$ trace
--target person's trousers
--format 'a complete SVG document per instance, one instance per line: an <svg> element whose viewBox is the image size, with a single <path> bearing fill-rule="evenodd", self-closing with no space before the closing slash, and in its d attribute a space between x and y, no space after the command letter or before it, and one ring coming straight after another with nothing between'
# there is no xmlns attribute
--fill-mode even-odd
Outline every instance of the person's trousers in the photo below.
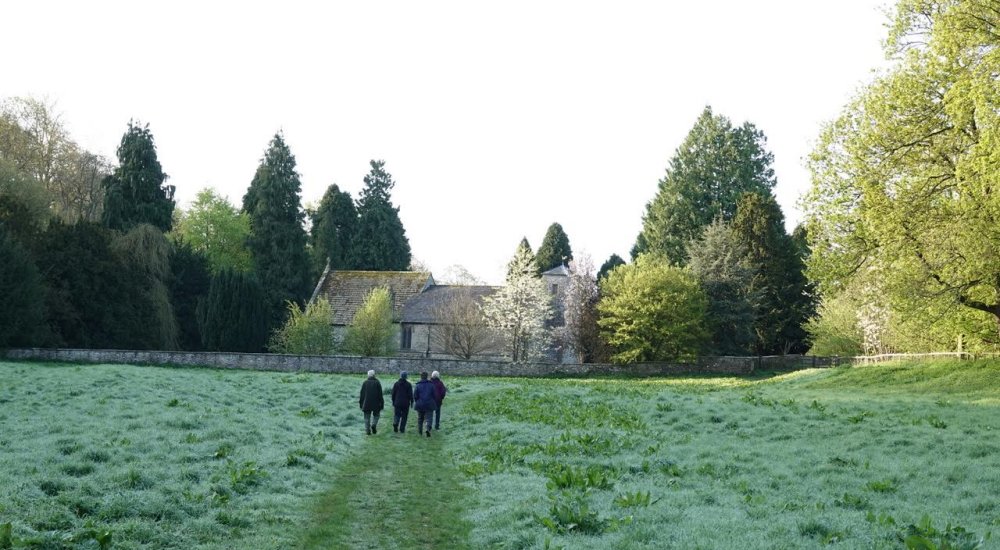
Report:
<svg viewBox="0 0 1000 550"><path fill-rule="evenodd" d="M402 433L405 432L405 428L407 423L409 407L404 406L402 407L394 407L393 427L396 428L398 427L398 431Z"/></svg>
<svg viewBox="0 0 1000 550"><path fill-rule="evenodd" d="M377 426L378 421L380 417L379 411L364 411L364 418L365 430L366 434L370 434L372 429Z"/></svg>
<svg viewBox="0 0 1000 550"><path fill-rule="evenodd" d="M441 404L439 405L432 411L433 423L434 429L440 429Z"/></svg>
<svg viewBox="0 0 1000 550"><path fill-rule="evenodd" d="M423 411L417 410L417 416L418 432L422 433L425 428L426 423L426 430L430 432L432 422L433 410L429 411Z"/></svg>

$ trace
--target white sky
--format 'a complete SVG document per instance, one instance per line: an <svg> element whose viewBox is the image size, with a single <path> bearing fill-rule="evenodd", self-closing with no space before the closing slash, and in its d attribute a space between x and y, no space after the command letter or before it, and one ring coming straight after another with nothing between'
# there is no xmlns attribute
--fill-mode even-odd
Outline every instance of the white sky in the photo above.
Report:
<svg viewBox="0 0 1000 550"><path fill-rule="evenodd" d="M131 118L150 124L161 162L184 208L203 187L213 187L239 206L272 134L282 129L301 173L303 204L317 202L332 182L357 197L370 159L384 159L397 184L393 193L415 257L439 274L456 263L496 284L522 235L537 249L549 224L561 222L576 254L589 253L598 267L613 251L626 259L641 225L641 216L672 156L706 104L737 123L752 121L767 135L778 179L777 194L791 229L801 216L794 205L809 183L803 163L824 121L831 120L883 60L880 45L885 33L885 5L881 0L695 1L315 2L138 2L13 0L0 3L0 96L31 95L54 101L73 137L85 148L115 159L115 149Z"/></svg>

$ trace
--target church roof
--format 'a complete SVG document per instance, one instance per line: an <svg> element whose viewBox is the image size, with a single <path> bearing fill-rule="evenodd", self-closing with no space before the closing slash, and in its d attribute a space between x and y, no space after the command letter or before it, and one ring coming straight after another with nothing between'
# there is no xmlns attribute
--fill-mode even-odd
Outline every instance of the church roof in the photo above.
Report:
<svg viewBox="0 0 1000 550"><path fill-rule="evenodd" d="M372 290L379 287L385 287L389 289L392 300L394 319L400 319L406 303L434 284L431 274L427 272L397 271L350 271L328 270L323 275L314 292L312 300L323 297L328 300L333 310L332 325L349 325Z"/></svg>
<svg viewBox="0 0 1000 550"><path fill-rule="evenodd" d="M491 295L499 287L485 286L434 285L428 288L423 292L415 296L404 305L401 318L401 323L432 324L438 324L448 321L439 318L444 309L450 300L461 299L467 297L472 299L481 304L484 297Z"/></svg>
<svg viewBox="0 0 1000 550"><path fill-rule="evenodd" d="M563 264L542 273L543 276L569 276L570 272L567 266Z"/></svg>

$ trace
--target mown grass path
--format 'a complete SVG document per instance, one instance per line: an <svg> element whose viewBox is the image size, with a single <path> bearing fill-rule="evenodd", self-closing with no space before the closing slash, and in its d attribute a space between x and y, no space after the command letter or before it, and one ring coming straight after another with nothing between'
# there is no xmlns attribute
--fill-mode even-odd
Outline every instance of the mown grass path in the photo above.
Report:
<svg viewBox="0 0 1000 550"><path fill-rule="evenodd" d="M470 524L461 517L469 499L459 482L460 476L444 449L447 432L435 432L431 438L419 436L415 426L415 412L411 412L406 434L393 433L391 423L391 410L383 414L377 435L367 436L356 452L339 465L331 480L329 490L318 498L314 511L314 519L302 539L302 548L311 550L348 548L353 549L403 548L410 549L456 549L469 548ZM363 430L359 417L358 430Z"/></svg>

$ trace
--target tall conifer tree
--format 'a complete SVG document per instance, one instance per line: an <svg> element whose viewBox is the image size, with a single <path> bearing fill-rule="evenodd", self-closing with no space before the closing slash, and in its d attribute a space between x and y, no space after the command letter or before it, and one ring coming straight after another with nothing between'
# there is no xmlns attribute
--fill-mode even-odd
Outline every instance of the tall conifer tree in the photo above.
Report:
<svg viewBox="0 0 1000 550"><path fill-rule="evenodd" d="M707 106L671 160L666 175L659 183L657 195L647 205L643 220L643 228L632 251L633 260L641 253L651 253L663 256L674 265L684 265L686 261L685 249L688 242L699 237L703 228L718 219L728 222L734 217L740 196L746 192L769 193L776 183L772 167L773 155L765 149L766 137L751 122L735 128L727 117L714 114Z"/></svg>
<svg viewBox="0 0 1000 550"><path fill-rule="evenodd" d="M604 278L615 268L621 265L625 265L627 263L620 256L615 253L613 253L602 265L599 270L596 278L599 285Z"/></svg>
<svg viewBox="0 0 1000 550"><path fill-rule="evenodd" d="M264 290L269 311L269 327L273 329L281 325L286 311L286 301L292 301L301 305L308 294L312 281L306 245L307 237L303 226L304 216L299 197L301 187L295 159L279 132L272 140L243 199L243 210L249 215L251 228L248 243L256 274Z"/></svg>
<svg viewBox="0 0 1000 550"><path fill-rule="evenodd" d="M731 224L732 231L746 248L748 261L753 273L750 292L756 297L755 327L756 337L755 351L760 354L803 353L807 348L805 322L814 314L814 304L804 272L805 267L799 244L785 232L783 214L772 194L746 193L740 201L738 211Z"/></svg>
<svg viewBox="0 0 1000 550"><path fill-rule="evenodd" d="M361 192L357 203L358 221L354 251L354 266L358 269L387 271L408 269L411 262L411 249L398 213L399 209L392 205L390 194L395 184L391 176L384 168L384 161L371 160L371 172L364 179L365 186Z"/></svg>
<svg viewBox="0 0 1000 550"><path fill-rule="evenodd" d="M548 229L535 257L539 272L544 272L564 264L568 264L573 258L572 250L570 246L569 239L562 227L559 223L553 223Z"/></svg>
<svg viewBox="0 0 1000 550"><path fill-rule="evenodd" d="M358 214L353 200L349 193L341 190L336 184L329 186L312 218L311 239L314 272L319 276L329 260L330 269L353 269L354 247L354 240L358 224Z"/></svg>
<svg viewBox="0 0 1000 550"><path fill-rule="evenodd" d="M117 230L127 231L139 224L149 224L165 232L171 229L174 206L174 186L163 185L167 177L158 161L153 137L147 125L141 126L130 121L128 129L123 136L117 151L119 166L103 180L105 192L102 220L105 226Z"/></svg>

